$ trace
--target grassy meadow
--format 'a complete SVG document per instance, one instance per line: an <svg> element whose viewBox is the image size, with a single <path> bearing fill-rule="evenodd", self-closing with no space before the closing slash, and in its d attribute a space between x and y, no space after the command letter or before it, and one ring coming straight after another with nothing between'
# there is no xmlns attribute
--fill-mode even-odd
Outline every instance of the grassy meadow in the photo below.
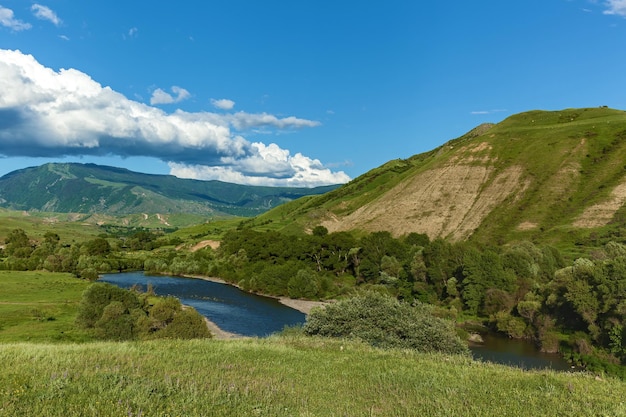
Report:
<svg viewBox="0 0 626 417"><path fill-rule="evenodd" d="M267 339L244 339L224 341L164 341L127 343L47 344L20 343L0 345L0 358L5 370L0 376L0 416L264 416L617 416L626 415L626 384L613 380L596 378L590 375L547 372L532 372L476 362L464 357L425 354L396 350L382 351L358 343L316 338L280 336Z"/></svg>
<svg viewBox="0 0 626 417"><path fill-rule="evenodd" d="M37 342L67 342L88 340L89 336L83 331L75 328L74 323L78 306L82 293L90 283L76 278L69 274L61 273L0 271L0 342L28 341Z"/></svg>
<svg viewBox="0 0 626 417"><path fill-rule="evenodd" d="M552 371L529 371L473 361L468 357L418 353L406 350L378 350L361 343L288 334L264 339L204 340L185 341L167 340L145 342L77 342L88 338L72 327L78 301L88 283L65 274L37 272L1 272L0 277L0 362L4 368L0 375L0 416L321 416L617 416L626 415L626 383L614 379L579 373L559 373Z"/></svg>

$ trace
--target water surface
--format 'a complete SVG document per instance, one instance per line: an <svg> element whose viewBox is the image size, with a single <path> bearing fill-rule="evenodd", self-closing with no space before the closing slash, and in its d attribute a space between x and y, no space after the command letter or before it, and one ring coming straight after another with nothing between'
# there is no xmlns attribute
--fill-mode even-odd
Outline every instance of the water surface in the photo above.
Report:
<svg viewBox="0 0 626 417"><path fill-rule="evenodd" d="M129 288L137 284L144 292L151 284L156 294L163 296L173 296L179 298L182 303L193 307L223 330L240 335L263 337L282 330L287 325L291 326L304 323L306 315L282 304L277 299L250 294L230 285L198 279L184 278L168 276L155 276L145 275L142 271L132 273L108 274L103 275L100 281L111 283L123 288ZM544 369L565 370L570 369L569 364L558 355L540 353L533 344L522 340L517 340L486 333L483 344L473 344L470 348L475 359L492 362L529 369Z"/></svg>
<svg viewBox="0 0 626 417"><path fill-rule="evenodd" d="M514 339L503 336L491 334L482 334L484 343L480 344L472 344L470 348L475 359L518 367L525 369L536 369L571 370L570 364L557 354L542 353L530 341Z"/></svg>
<svg viewBox="0 0 626 417"><path fill-rule="evenodd" d="M104 274L99 281L107 282L123 288L129 288L137 284L145 292L148 285L151 284L156 294L162 296L173 296L180 299L182 303L193 307L223 330L245 336L254 336L263 337L282 330L287 325L291 326L304 323L306 315L282 304L277 299L250 294L230 285L198 279L174 277L170 276L154 276L146 275L142 272L132 272L117 274Z"/></svg>

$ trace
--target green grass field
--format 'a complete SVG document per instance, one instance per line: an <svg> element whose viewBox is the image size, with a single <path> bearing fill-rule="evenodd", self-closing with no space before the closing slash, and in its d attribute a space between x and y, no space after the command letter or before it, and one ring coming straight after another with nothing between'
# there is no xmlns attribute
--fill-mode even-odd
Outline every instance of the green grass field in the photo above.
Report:
<svg viewBox="0 0 626 417"><path fill-rule="evenodd" d="M379 350L357 342L289 335L258 339L128 342L99 342L75 343L89 337L73 328L77 303L87 283L69 275L38 272L0 272L0 362L4 370L0 373L0 416L354 416L626 416L626 383L610 378L600 378L589 374L530 371L477 362L466 357L419 353L402 350Z"/></svg>
<svg viewBox="0 0 626 417"><path fill-rule="evenodd" d="M39 272L22 272L0 271L0 342L22 341L45 342L67 342L88 340L89 336L83 331L75 328L74 324L78 303L89 282L74 277L70 274Z"/></svg>
<svg viewBox="0 0 626 417"><path fill-rule="evenodd" d="M0 416L123 416L469 416L626 416L626 385L616 380L601 380L589 375L548 372L529 372L506 367L479 363L463 357L420 354L407 351L381 351L361 344L300 336L222 341L167 341L130 343L46 344L0 344L0 359L5 369L0 376Z"/></svg>

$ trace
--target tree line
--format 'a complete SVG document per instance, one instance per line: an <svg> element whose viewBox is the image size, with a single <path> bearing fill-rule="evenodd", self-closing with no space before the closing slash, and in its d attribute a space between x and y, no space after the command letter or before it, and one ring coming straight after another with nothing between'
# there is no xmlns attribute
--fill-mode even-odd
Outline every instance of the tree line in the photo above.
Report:
<svg viewBox="0 0 626 417"><path fill-rule="evenodd" d="M218 249L204 248L195 252L176 250L169 237L147 234L117 238L101 236L83 243L63 244L54 233L47 233L41 242L32 242L21 229L12 232L6 240L0 269L41 269L70 272L92 280L99 273L134 270L181 275L202 275L219 277L248 291L295 298L318 299L341 298L362 290L384 292L409 303L419 302L434 305L438 315L462 321L478 320L511 337L532 339L543 351L563 353L573 361L619 373L626 362L626 330L623 324L626 317L626 245L612 241L583 258L567 261L557 249L548 245L540 246L527 241L501 246L489 246L466 242L453 243L440 239L430 241L426 235L413 233L397 238L385 231L358 235L346 232L329 233L324 227L316 227L311 234L291 235L274 231L236 230L225 233Z"/></svg>

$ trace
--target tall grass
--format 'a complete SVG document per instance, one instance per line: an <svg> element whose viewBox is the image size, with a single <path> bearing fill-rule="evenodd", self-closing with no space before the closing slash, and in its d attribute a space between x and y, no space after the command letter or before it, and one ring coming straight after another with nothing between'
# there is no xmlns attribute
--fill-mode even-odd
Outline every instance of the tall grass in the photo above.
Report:
<svg viewBox="0 0 626 417"><path fill-rule="evenodd" d="M96 343L77 345L0 344L0 361L5 369L0 375L0 416L83 416L88 415L111 416L540 416L626 416L626 385L618 381L597 379L590 375L557 373L551 371L533 372L476 362L469 358L395 350L381 351L361 344L328 339L284 336L272 338L222 341L169 341L126 343Z"/></svg>

